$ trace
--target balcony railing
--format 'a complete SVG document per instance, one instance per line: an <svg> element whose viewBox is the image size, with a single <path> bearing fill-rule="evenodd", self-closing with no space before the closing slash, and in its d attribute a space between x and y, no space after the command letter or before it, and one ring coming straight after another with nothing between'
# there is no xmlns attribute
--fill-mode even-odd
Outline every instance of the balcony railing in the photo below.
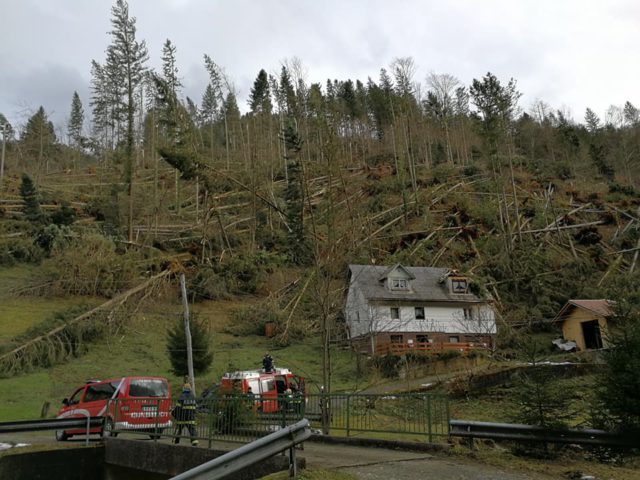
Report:
<svg viewBox="0 0 640 480"><path fill-rule="evenodd" d="M490 344L482 342L415 342L411 343L407 342L391 342L387 343L380 343L375 346L375 356L394 355L403 355L408 353L423 354L435 354L450 351L457 351L461 353L467 353L474 350L490 350Z"/></svg>

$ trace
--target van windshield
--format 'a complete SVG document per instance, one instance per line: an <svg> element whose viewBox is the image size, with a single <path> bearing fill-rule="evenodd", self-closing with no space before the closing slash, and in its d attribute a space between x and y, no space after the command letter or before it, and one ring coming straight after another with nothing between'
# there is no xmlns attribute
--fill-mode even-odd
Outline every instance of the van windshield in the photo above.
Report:
<svg viewBox="0 0 640 480"><path fill-rule="evenodd" d="M158 379L135 379L130 381L129 396L134 397L168 397L168 387L166 381Z"/></svg>

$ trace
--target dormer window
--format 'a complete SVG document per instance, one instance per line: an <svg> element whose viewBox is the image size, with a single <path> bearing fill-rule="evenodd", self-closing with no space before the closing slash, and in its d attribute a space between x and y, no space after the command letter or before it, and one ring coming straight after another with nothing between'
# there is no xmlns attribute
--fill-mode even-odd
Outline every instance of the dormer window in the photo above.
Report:
<svg viewBox="0 0 640 480"><path fill-rule="evenodd" d="M468 293L468 282L467 278L463 277L450 277L451 293L456 294L464 294Z"/></svg>
<svg viewBox="0 0 640 480"><path fill-rule="evenodd" d="M407 279L397 278L390 278L389 281L390 286L391 290L407 290L408 288L408 283Z"/></svg>

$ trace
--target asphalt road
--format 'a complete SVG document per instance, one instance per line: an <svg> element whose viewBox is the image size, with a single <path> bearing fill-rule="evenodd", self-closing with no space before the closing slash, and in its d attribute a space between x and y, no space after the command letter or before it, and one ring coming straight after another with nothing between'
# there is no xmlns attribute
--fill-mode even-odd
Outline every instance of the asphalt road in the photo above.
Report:
<svg viewBox="0 0 640 480"><path fill-rule="evenodd" d="M306 442L303 451L298 452L299 456L306 458L308 467L339 470L352 474L363 480L414 480L418 479L451 480L550 480L552 476L528 474L506 471L442 453L435 454L400 451L381 448L359 447L343 445L336 445L313 442ZM0 443L27 443L33 445L51 445L56 444L53 431L0 435ZM84 438L78 437L58 445L84 445ZM92 443L99 441L96 436L92 436Z"/></svg>

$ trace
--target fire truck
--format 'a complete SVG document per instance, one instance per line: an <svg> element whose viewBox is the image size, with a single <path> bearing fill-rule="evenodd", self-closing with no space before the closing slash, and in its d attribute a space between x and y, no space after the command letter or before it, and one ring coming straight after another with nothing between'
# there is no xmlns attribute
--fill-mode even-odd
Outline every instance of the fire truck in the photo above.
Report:
<svg viewBox="0 0 640 480"><path fill-rule="evenodd" d="M228 372L223 375L220 385L220 393L240 393L254 396L256 409L264 413L278 412L285 401L291 407L302 406L306 398L304 378L293 374L288 368L276 368L268 373L263 370L253 370Z"/></svg>

